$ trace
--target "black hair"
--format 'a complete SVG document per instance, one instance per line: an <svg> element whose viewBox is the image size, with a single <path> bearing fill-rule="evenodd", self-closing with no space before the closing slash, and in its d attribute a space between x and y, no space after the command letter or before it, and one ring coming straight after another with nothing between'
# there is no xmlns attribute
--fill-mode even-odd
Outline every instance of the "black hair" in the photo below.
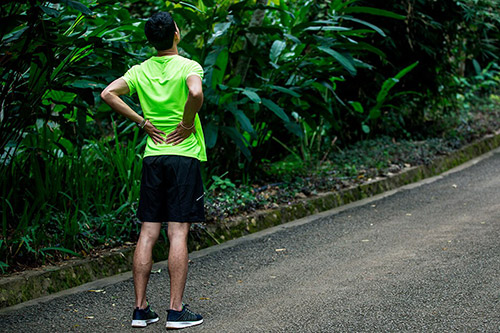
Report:
<svg viewBox="0 0 500 333"><path fill-rule="evenodd" d="M149 18L145 25L145 34L148 40L158 51L165 50L172 48L173 44L174 35L176 31L176 26L174 21L171 15L167 12L158 12Z"/></svg>

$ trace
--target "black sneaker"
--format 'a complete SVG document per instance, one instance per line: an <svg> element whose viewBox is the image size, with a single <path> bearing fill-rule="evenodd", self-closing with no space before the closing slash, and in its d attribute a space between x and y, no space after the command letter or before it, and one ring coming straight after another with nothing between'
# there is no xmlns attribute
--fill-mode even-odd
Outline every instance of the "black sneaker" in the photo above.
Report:
<svg viewBox="0 0 500 333"><path fill-rule="evenodd" d="M168 329L179 329L193 326L201 324L203 321L203 317L200 315L193 312L186 307L189 306L184 304L182 310L180 311L171 310L167 310L168 314L167 318L166 327Z"/></svg>
<svg viewBox="0 0 500 333"><path fill-rule="evenodd" d="M150 308L149 303L146 309L142 309L136 308L133 313L132 327L146 327L147 325L158 321L159 319L158 315Z"/></svg>

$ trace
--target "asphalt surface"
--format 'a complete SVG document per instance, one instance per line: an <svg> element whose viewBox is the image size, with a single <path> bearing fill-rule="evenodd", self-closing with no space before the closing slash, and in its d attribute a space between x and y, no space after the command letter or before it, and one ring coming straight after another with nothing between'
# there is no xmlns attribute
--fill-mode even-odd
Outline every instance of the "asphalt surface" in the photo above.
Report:
<svg viewBox="0 0 500 333"><path fill-rule="evenodd" d="M192 254L185 299L193 310L202 314L206 320L201 326L185 329L190 332L500 332L500 149L470 167L349 206L298 221ZM163 262L153 268L163 268L161 272L152 274L148 291L150 303L160 316L160 321L143 329L130 328L133 302L133 285L129 273L5 310L0 312L1 332L164 332L169 292L168 274Z"/></svg>

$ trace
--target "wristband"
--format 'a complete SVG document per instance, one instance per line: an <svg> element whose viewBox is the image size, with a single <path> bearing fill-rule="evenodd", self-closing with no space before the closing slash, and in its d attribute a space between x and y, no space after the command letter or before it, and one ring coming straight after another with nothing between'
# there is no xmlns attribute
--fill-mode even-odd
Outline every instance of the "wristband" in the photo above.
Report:
<svg viewBox="0 0 500 333"><path fill-rule="evenodd" d="M144 128L147 122L147 120L145 117L141 123L137 123L137 126L142 129Z"/></svg>
<svg viewBox="0 0 500 333"><path fill-rule="evenodd" d="M183 122L181 120L180 125L181 127L187 130L190 130L194 128L195 127L195 123L193 121L193 125L190 127L188 127L184 126Z"/></svg>

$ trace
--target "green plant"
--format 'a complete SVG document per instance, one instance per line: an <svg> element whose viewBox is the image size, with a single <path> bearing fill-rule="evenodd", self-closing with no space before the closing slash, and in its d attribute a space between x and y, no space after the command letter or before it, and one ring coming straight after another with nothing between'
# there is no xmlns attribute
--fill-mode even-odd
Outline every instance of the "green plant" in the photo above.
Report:
<svg viewBox="0 0 500 333"><path fill-rule="evenodd" d="M220 176L212 176L212 180L213 180L212 184L209 186L208 191L214 193L218 191L223 192L230 192L234 190L236 186L229 178L222 178L228 174L228 172L226 172Z"/></svg>
<svg viewBox="0 0 500 333"><path fill-rule="evenodd" d="M353 17L359 13L401 19L405 17L390 12L367 7L355 7L356 1L334 1L324 4L309 0L267 5L267 1L248 1L210 1L184 2L167 6L179 19L180 25L185 31L180 46L183 52L201 63L205 69L205 106L201 113L204 118L207 144L216 163L208 162L209 173L217 173L225 169L242 170L242 174L257 173L259 161L268 157L273 143L267 139L272 135L279 139L292 134L301 141L305 128L289 116L295 111L311 130L323 121L327 128L333 128L341 135L342 125L338 118L333 104L341 100L335 93L336 82L344 81L343 75L354 76L359 70L372 68L360 59L368 51L384 56L377 48L362 41L372 33L386 34L368 21ZM235 157L230 145L236 145L238 153ZM311 109L319 110L317 114L311 113ZM333 137L323 138L330 143ZM250 51L253 58L247 57Z"/></svg>
<svg viewBox="0 0 500 333"><path fill-rule="evenodd" d="M373 127L378 119L382 117L384 109L392 109L392 112L398 112L398 107L392 104L387 103L398 97L410 94L416 94L415 92L405 91L394 94L390 94L391 89L409 72L418 65L417 61L398 72L395 76L385 80L376 96L374 104L370 107L365 119L361 124L362 129L364 133L369 134L371 130L370 127ZM365 109L360 101L349 101L349 103L352 107L354 111L360 114L364 114Z"/></svg>

